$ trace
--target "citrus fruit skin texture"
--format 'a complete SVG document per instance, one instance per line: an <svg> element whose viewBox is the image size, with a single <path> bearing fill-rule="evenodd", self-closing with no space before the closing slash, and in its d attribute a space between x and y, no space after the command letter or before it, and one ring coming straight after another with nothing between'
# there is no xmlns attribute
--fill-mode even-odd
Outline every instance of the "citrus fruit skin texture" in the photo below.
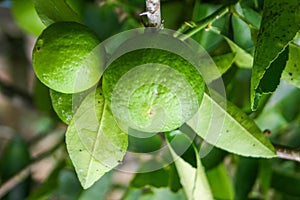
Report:
<svg viewBox="0 0 300 200"><path fill-rule="evenodd" d="M100 42L96 35L87 27L81 24L74 22L57 22L47 27L42 33L37 40L33 50L33 66L36 74L40 81L53 90L63 93L75 93L83 91L91 87L97 83L101 76L100 68L103 61L101 53L95 48Z"/></svg>
<svg viewBox="0 0 300 200"><path fill-rule="evenodd" d="M168 51L157 49L140 49L124 54L115 60L108 66L103 75L103 91L105 98L112 110L115 118L122 124L127 124L128 128L146 132L162 132L174 130L179 127L196 113L201 103L205 86L203 79L197 69L186 60L179 56Z"/></svg>

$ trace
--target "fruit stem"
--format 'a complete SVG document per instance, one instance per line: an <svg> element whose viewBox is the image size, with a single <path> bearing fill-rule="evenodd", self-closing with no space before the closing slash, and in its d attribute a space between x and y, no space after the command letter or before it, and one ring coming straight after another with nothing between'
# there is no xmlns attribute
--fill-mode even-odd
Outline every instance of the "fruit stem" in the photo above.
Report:
<svg viewBox="0 0 300 200"><path fill-rule="evenodd" d="M163 26L161 18L161 15L160 0L146 0L146 12L141 13L140 16L147 16L148 20L148 25L146 26L153 27L157 28L162 30Z"/></svg>
<svg viewBox="0 0 300 200"><path fill-rule="evenodd" d="M190 28L192 29L185 34L179 36L179 39L183 41L195 34L204 28L209 27L213 22L221 17L229 11L229 10L228 6L223 6L217 10L213 13L207 17L203 19L198 22L191 22L183 24L181 28L177 30L185 30Z"/></svg>

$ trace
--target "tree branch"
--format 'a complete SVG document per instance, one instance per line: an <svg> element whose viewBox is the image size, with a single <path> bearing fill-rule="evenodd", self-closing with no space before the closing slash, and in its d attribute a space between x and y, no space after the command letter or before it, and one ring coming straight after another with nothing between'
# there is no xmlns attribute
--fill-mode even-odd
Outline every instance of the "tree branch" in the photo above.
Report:
<svg viewBox="0 0 300 200"><path fill-rule="evenodd" d="M12 85L7 84L7 83L0 79L0 91L5 95L11 98L15 96L17 96L21 98L24 102L30 106L33 106L33 100L30 94Z"/></svg>
<svg viewBox="0 0 300 200"><path fill-rule="evenodd" d="M0 186L0 199L6 194L13 188L27 178L30 174L32 166L39 162L40 161L50 156L60 148L62 144L63 143L59 142L55 145L49 150L40 154L27 166L15 175L5 182Z"/></svg>
<svg viewBox="0 0 300 200"><path fill-rule="evenodd" d="M162 22L161 17L160 0L146 0L146 9L147 11L140 14L140 16L146 15L148 19L148 26L150 27L154 27L162 30L163 26Z"/></svg>
<svg viewBox="0 0 300 200"><path fill-rule="evenodd" d="M289 160L300 162L300 150L298 149L296 149L280 145L274 144L274 146L276 150L277 157L280 158L284 159Z"/></svg>
<svg viewBox="0 0 300 200"><path fill-rule="evenodd" d="M214 22L214 21L218 19L229 11L229 9L227 6L223 6L217 10L213 13L212 14L196 23L195 22L185 23L179 30L179 32L181 32L185 31L190 28L192 28L191 30L183 35L179 36L180 41L181 40L185 40L198 32L204 28L205 28L210 24Z"/></svg>

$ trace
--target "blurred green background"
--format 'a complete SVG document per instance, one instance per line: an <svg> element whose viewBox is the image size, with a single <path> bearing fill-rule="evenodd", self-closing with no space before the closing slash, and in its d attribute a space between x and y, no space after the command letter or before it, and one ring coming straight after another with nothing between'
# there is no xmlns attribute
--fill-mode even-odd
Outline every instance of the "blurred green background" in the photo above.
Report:
<svg viewBox="0 0 300 200"><path fill-rule="evenodd" d="M64 141L65 124L60 121L53 110L48 89L35 78L31 63L31 53L36 38L45 27L39 18L30 0L1 0L0 5L0 188L0 196L4 195L3 199L19 200L26 199L113 199L156 199L185 199L184 195L179 182L177 172L173 165L149 174L133 174L115 170L108 173L93 186L87 190L83 191L79 183L66 151ZM212 26L221 33L203 30L192 37L206 49L223 71L223 78L226 89L227 98L248 114L255 119L261 130L270 129L271 134L270 138L272 142L295 148L300 147L300 90L284 81L280 85L274 94L266 96L257 112L251 112L249 98L251 71L251 64L245 61L253 56L255 41L255 36L260 25L263 0L241 0L234 8L248 20L248 24L232 13L228 14L216 21ZM254 199L295 200L300 199L300 166L298 162L275 159L270 160L245 158L214 148L212 152L202 160L207 172L207 176L216 199ZM71 7L82 19L84 24L91 28L102 41L115 34L127 30L143 26L139 14L144 11L144 0L104 1L83 0L73 1L69 0ZM162 5L162 14L165 27L175 30L179 29L184 22L199 21L210 14L223 4L231 1L209 1L185 0L179 1L163 0ZM160 147L163 141L161 137L157 136L145 141L129 138L129 150L135 152L148 152ZM124 160L135 168L142 167L148 163L143 160L138 162L129 156ZM193 154L188 150L182 157L193 165ZM9 180L13 187L7 193L2 191L4 183ZM245 52L235 55L236 48L233 43ZM19 173L23 168L23 176L12 179L15 174ZM232 58L239 55L239 61Z"/></svg>

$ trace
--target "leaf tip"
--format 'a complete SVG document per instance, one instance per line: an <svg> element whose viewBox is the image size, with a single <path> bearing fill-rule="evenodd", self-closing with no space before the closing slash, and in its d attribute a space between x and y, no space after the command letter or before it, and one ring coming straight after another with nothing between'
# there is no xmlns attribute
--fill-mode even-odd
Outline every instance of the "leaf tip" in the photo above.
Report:
<svg viewBox="0 0 300 200"><path fill-rule="evenodd" d="M93 179L89 180L83 177L78 176L79 180L80 183L83 189L85 190L91 187L96 181L97 180L91 180Z"/></svg>

